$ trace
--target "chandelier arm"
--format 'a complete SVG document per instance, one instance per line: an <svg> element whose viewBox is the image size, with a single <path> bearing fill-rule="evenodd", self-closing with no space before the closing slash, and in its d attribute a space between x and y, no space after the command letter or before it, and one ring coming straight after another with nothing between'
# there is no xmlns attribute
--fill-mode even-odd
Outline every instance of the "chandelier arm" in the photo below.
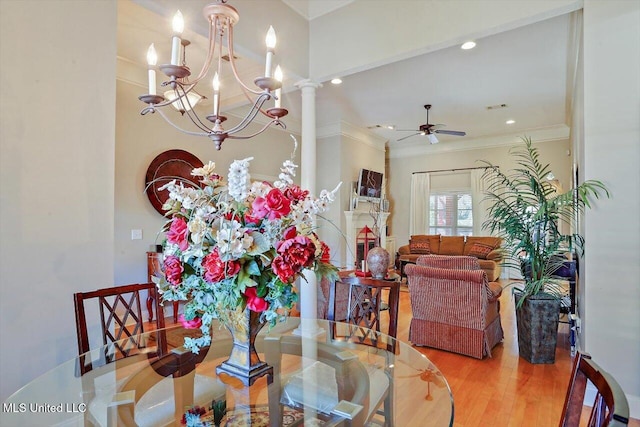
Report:
<svg viewBox="0 0 640 427"><path fill-rule="evenodd" d="M202 128L196 124L196 126L204 132L199 132L189 131L182 128L173 123L161 109L154 109L153 111L159 112L161 116L165 119L165 121L175 128L181 132L194 136L207 136L212 133L211 129L207 128Z"/></svg>
<svg viewBox="0 0 640 427"><path fill-rule="evenodd" d="M251 109L247 115L243 118L239 124L227 131L227 133L231 134L236 133L242 130L248 126L254 119L261 107L264 103L270 96L267 92L263 92L255 101Z"/></svg>
<svg viewBox="0 0 640 427"><path fill-rule="evenodd" d="M162 107L173 104L179 100L183 102L184 99L191 109L193 109L193 104L192 106L187 95L195 87L195 83L190 82L186 85L178 80L177 79L174 83L177 87L173 89L177 96L174 100L169 99L158 104L156 104L156 107ZM170 81L166 82L162 82L161 86L166 86L171 85ZM182 94L178 91L177 86L182 90ZM185 86L187 87L185 90Z"/></svg>
<svg viewBox="0 0 640 427"><path fill-rule="evenodd" d="M249 139L258 135L262 133L267 129L273 124L274 124L283 128L284 129L286 129L286 125L277 118L273 119L268 123L261 129L255 133L250 135L240 136L233 135L230 133L228 133L227 139Z"/></svg>
<svg viewBox="0 0 640 427"><path fill-rule="evenodd" d="M208 52L207 57L197 77L191 82L194 87L201 79L205 77L209 71L211 62L217 45L216 42L216 38L214 34L217 28L217 26L214 21L210 17L209 22L210 23L209 30L209 48Z"/></svg>
<svg viewBox="0 0 640 427"><path fill-rule="evenodd" d="M197 127L203 131L208 133L211 132L211 128L204 123L193 109L186 111L185 112L188 117L196 127Z"/></svg>
<svg viewBox="0 0 640 427"><path fill-rule="evenodd" d="M245 85L245 84L240 78L236 69L234 57L233 44L233 27L229 27L227 38L227 48L229 52L229 60L233 74L236 79L240 85L245 90L245 97L246 95L251 103L251 100L246 91L247 91L256 95L259 95L264 92L252 89Z"/></svg>

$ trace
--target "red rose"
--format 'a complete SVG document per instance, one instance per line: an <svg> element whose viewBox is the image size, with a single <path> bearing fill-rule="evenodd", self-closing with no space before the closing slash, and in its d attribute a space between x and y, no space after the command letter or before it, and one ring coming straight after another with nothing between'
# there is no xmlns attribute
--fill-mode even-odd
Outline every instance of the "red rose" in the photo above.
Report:
<svg viewBox="0 0 640 427"><path fill-rule="evenodd" d="M257 296L257 291L255 287L246 288L245 293L244 293L247 299L247 307L251 310L255 312L260 312L265 311L268 307L267 301L263 298Z"/></svg>
<svg viewBox="0 0 640 427"><path fill-rule="evenodd" d="M286 187L284 194L287 198L293 202L295 202L300 201L305 199L309 193L307 190L302 190L299 186L295 185L292 186L287 188Z"/></svg>
<svg viewBox="0 0 640 427"><path fill-rule="evenodd" d="M180 217L174 217L171 224L169 231L167 233L167 240L172 244L178 245L181 251L185 251L188 247L188 242L187 237L188 229L186 221Z"/></svg>
<svg viewBox="0 0 640 427"><path fill-rule="evenodd" d="M291 210L291 201L287 198L284 195L279 189L273 187L265 197L258 197L253 201L252 206L253 211L252 215L256 218L262 219L267 216L269 220L274 220L282 217L288 214Z"/></svg>
<svg viewBox="0 0 640 427"><path fill-rule="evenodd" d="M205 281L212 283L219 282L225 278L237 275L240 269L240 264L237 260L221 261L217 247L213 252L203 258L202 265L205 271L204 277Z"/></svg>
<svg viewBox="0 0 640 427"><path fill-rule="evenodd" d="M285 260L282 256L277 256L272 262L271 266L273 271L279 278L283 283L288 283L292 282L295 274L296 273L293 269L290 263Z"/></svg>
<svg viewBox="0 0 640 427"><path fill-rule="evenodd" d="M184 314L180 314L178 319L179 321L185 329L199 329L202 324L202 319L198 317L195 318L191 320L186 320L184 316Z"/></svg>
<svg viewBox="0 0 640 427"><path fill-rule="evenodd" d="M184 270L183 266L178 257L174 256L166 256L163 263L165 276L167 281L175 286L179 285L182 281L182 274Z"/></svg>

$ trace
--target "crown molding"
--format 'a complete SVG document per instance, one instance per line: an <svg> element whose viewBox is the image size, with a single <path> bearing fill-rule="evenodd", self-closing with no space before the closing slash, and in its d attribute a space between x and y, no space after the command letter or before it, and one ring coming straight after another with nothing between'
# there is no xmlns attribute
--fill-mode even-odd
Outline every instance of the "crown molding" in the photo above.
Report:
<svg viewBox="0 0 640 427"><path fill-rule="evenodd" d="M317 138L320 139L338 136L352 138L371 147L384 152L386 148L387 139L367 130L356 126L344 121L339 122L319 127L317 128Z"/></svg>
<svg viewBox="0 0 640 427"><path fill-rule="evenodd" d="M529 136L534 143L541 142L565 140L570 138L570 128L564 124L558 125L542 128L524 130L518 133L498 135L471 139L465 139L461 141L449 141L436 144L421 143L399 147L396 143L389 143L389 158L402 158L414 156L419 156L449 152L463 151L492 148L501 147L509 147L518 144L523 136Z"/></svg>

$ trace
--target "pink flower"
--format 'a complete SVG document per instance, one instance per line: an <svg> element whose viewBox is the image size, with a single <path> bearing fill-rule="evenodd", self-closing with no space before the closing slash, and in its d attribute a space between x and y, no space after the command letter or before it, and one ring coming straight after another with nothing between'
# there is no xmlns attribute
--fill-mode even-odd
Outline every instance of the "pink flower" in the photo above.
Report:
<svg viewBox="0 0 640 427"><path fill-rule="evenodd" d="M185 329L199 329L202 324L202 319L198 317L193 318L195 319L190 320L186 320L184 316L184 314L180 314L178 319L179 321Z"/></svg>
<svg viewBox="0 0 640 427"><path fill-rule="evenodd" d="M257 296L257 291L255 287L246 288L244 293L247 299L247 307L251 310L255 312L261 312L265 311L268 307L267 301L263 298Z"/></svg>
<svg viewBox="0 0 640 427"><path fill-rule="evenodd" d="M188 242L187 237L188 229L186 221L180 217L174 217L171 224L169 231L167 233L167 240L172 244L178 245L181 251L185 251L188 247Z"/></svg>
<svg viewBox="0 0 640 427"><path fill-rule="evenodd" d="M262 219L267 216L269 220L274 220L283 217L290 213L291 209L291 202L278 188L272 188L265 197L258 197L253 201L252 206L253 211L252 215L256 218Z"/></svg>
<svg viewBox="0 0 640 427"><path fill-rule="evenodd" d="M164 260L163 264L164 266L164 271L166 279L168 282L175 286L179 285L182 281L182 273L184 272L184 268L178 257L174 256L167 256Z"/></svg>
<svg viewBox="0 0 640 427"><path fill-rule="evenodd" d="M202 265L205 271L204 277L205 281L212 283L219 282L226 278L236 276L240 270L240 264L237 260L221 261L218 250L217 248L212 252L203 258Z"/></svg>

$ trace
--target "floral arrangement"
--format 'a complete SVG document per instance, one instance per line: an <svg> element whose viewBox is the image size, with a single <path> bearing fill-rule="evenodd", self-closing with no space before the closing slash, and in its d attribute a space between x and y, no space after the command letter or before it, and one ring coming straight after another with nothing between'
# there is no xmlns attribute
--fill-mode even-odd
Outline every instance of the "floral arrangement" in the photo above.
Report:
<svg viewBox="0 0 640 427"><path fill-rule="evenodd" d="M169 191L169 198L163 207L170 218L165 227L166 239L163 245L163 277L155 279L163 301L187 301L180 319L185 327L202 329L203 335L197 338L185 338L185 347L195 352L211 343L210 328L213 319L226 320L229 310L242 311L246 308L261 313L260 320L273 325L286 317L299 298L294 283L301 276L304 269L314 270L318 277L335 276L338 269L331 265L329 247L314 233L314 216L326 210L335 197L340 184L332 191L323 190L317 199L293 183L297 166L290 160L284 162L278 179L272 184L265 182L250 182L249 163L252 157L231 163L226 186L222 177L214 172L215 164L211 162L201 168L194 169L192 175L199 178L199 186L192 187L173 181L161 187Z"/></svg>

